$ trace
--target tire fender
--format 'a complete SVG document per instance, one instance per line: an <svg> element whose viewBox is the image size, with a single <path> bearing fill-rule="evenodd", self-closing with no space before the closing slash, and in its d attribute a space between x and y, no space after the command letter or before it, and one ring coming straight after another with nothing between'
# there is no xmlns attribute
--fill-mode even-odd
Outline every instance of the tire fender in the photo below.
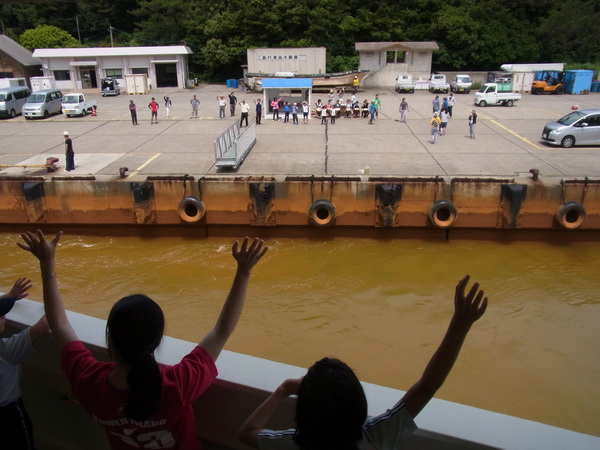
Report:
<svg viewBox="0 0 600 450"><path fill-rule="evenodd" d="M451 201L447 200L437 200L431 207L429 211L429 217L431 221L436 227L441 228L447 228L451 227L454 223L457 217L457 210L455 206Z"/></svg>
<svg viewBox="0 0 600 450"><path fill-rule="evenodd" d="M332 225L335 221L336 217L336 209L334 205L329 201L324 199L320 199L312 203L309 209L308 213L308 217L311 223L319 227L324 227Z"/></svg>
<svg viewBox="0 0 600 450"><path fill-rule="evenodd" d="M557 221L562 228L569 230L578 229L584 222L587 215L585 208L578 202L571 201L563 204L558 208L555 216Z"/></svg>
<svg viewBox="0 0 600 450"><path fill-rule="evenodd" d="M205 213L205 209L204 205L202 201L195 197L184 197L180 202L178 208L178 213L181 220L188 223L195 223L199 221L203 217Z"/></svg>

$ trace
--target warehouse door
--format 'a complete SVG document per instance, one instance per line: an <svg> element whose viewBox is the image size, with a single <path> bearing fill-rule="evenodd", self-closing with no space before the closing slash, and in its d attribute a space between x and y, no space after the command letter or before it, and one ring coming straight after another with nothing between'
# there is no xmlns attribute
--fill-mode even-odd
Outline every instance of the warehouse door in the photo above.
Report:
<svg viewBox="0 0 600 450"><path fill-rule="evenodd" d="M156 74L157 86L158 88L171 87L178 87L177 78L177 67L175 63L167 63L163 64L156 64Z"/></svg>

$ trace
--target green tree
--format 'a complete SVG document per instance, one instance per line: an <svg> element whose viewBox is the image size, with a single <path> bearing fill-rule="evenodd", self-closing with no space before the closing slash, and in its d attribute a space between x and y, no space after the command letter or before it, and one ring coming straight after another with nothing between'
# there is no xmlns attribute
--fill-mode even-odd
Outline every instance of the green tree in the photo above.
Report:
<svg viewBox="0 0 600 450"><path fill-rule="evenodd" d="M37 48L69 48L82 47L78 40L74 38L71 34L57 27L50 25L41 25L33 29L26 30L19 38L19 41L22 46L32 51Z"/></svg>
<svg viewBox="0 0 600 450"><path fill-rule="evenodd" d="M600 33L600 4L595 0L572 0L561 2L556 5L542 21L538 29L538 36L542 45L541 56L545 61L568 62L600 62L600 41L598 37Z"/></svg>
<svg viewBox="0 0 600 450"><path fill-rule="evenodd" d="M434 64L437 69L498 69L502 63L538 61L538 46L534 31L530 25L518 17L524 13L513 5L509 7L495 0L485 0L481 1L469 0L460 6L444 5L432 16L432 38L440 44L440 51L434 54Z"/></svg>
<svg viewBox="0 0 600 450"><path fill-rule="evenodd" d="M171 45L183 43L191 47L190 68L194 74L215 79L225 79L241 74L241 65L246 63L246 48L321 46L327 47L327 72L353 68L356 63L355 42L374 41L436 41L441 49L433 55L434 70L455 69L486 70L498 68L500 64L510 62L598 62L600 53L600 40L594 38L600 34L600 3L596 0L440 0L382 0L367 2L359 0L71 0L69 1L0 3L0 12L7 35L16 38L26 30L41 25L55 25L77 37L78 25L82 41L91 46L109 45L108 30L112 26L116 45ZM33 47L66 45L45 43L28 44Z"/></svg>
<svg viewBox="0 0 600 450"><path fill-rule="evenodd" d="M183 0L139 0L137 8L132 10L131 13L137 19L136 26L135 38L139 45L171 45L179 43L190 37L188 26L190 20L194 20L195 16L190 8L191 2Z"/></svg>

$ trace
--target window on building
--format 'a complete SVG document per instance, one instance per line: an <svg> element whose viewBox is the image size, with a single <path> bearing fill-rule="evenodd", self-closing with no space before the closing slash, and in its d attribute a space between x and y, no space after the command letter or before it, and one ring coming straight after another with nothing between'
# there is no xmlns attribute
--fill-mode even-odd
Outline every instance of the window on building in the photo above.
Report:
<svg viewBox="0 0 600 450"><path fill-rule="evenodd" d="M148 75L148 68L132 68L131 71L132 74L143 74Z"/></svg>
<svg viewBox="0 0 600 450"><path fill-rule="evenodd" d="M118 68L120 69L105 69L105 71L106 77L121 78L122 78L122 69Z"/></svg>
<svg viewBox="0 0 600 450"><path fill-rule="evenodd" d="M70 70L53 70L53 75L56 81L61 81L70 80Z"/></svg>
<svg viewBox="0 0 600 450"><path fill-rule="evenodd" d="M13 72L0 72L0 78L13 78Z"/></svg>

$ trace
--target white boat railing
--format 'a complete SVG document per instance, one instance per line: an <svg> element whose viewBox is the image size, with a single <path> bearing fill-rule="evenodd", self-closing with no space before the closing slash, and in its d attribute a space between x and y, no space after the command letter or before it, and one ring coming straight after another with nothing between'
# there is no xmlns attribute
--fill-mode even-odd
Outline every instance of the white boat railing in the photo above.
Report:
<svg viewBox="0 0 600 450"><path fill-rule="evenodd" d="M571 448L581 450L600 449L600 438L523 419L437 399L433 399L419 415L416 421L419 429L402 449L472 449L561 450ZM196 404L195 409L200 437L227 448L244 449L237 439L237 430L255 408L286 378L297 378L305 374L306 369L224 350L217 363L219 374L218 379ZM107 450L102 430L86 414L76 401L69 397L67 384L59 369L59 356L51 337L47 336L36 345L38 351L23 363L24 389L23 397L33 422L38 449L59 448L63 450ZM108 359L108 353L105 344L105 321L74 312L68 312L70 321L81 340L90 348L97 358ZM8 315L6 336L33 324L43 313L43 305L30 300L20 300ZM392 406L403 395L403 391L363 382L369 405L369 415L379 414ZM175 364L197 344L166 336L157 352L157 358L161 364ZM275 428L288 428L293 424L294 401L290 399L278 412L275 419L269 426Z"/></svg>

